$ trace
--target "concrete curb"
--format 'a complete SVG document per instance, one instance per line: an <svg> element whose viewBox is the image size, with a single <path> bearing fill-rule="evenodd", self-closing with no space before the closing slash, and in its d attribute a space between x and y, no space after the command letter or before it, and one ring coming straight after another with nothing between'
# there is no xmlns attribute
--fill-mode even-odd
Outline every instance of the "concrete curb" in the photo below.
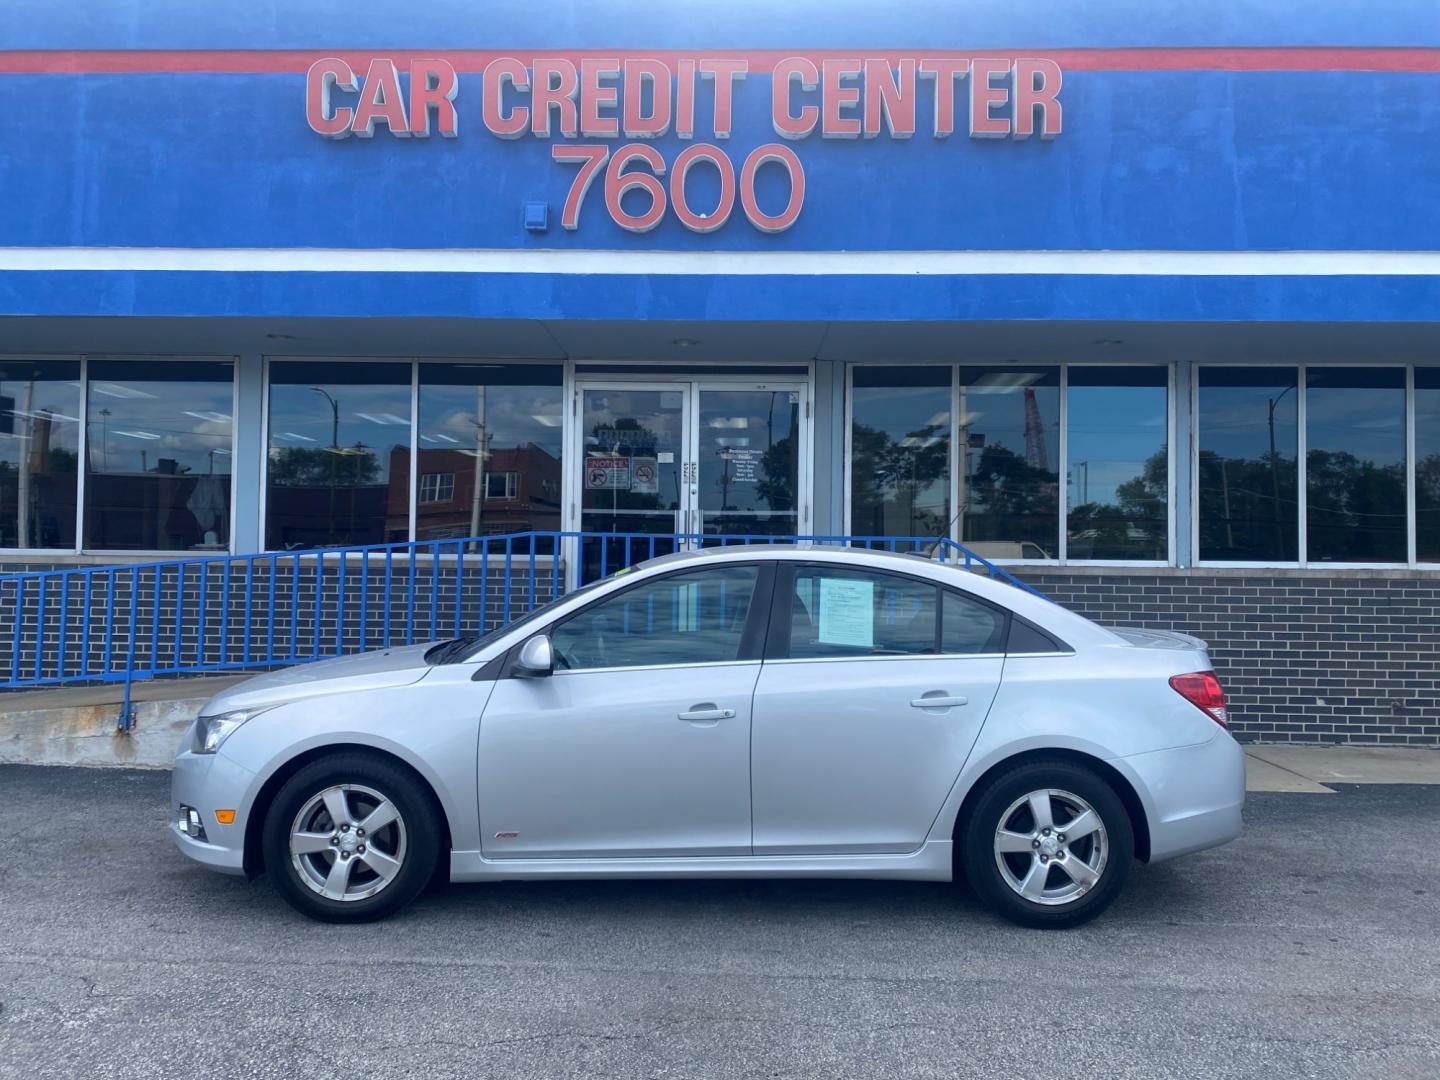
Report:
<svg viewBox="0 0 1440 1080"><path fill-rule="evenodd" d="M210 695L201 697L135 703L133 726L125 731L118 730L116 720L119 708L117 703L89 704L0 712L0 763L110 767L169 768L184 734Z"/></svg>

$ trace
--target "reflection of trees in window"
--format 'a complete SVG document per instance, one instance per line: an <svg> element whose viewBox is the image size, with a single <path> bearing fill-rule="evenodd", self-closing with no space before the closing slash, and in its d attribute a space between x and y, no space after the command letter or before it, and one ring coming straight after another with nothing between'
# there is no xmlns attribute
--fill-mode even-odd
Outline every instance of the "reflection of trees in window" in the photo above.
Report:
<svg viewBox="0 0 1440 1080"><path fill-rule="evenodd" d="M1297 367L1206 366L1198 369L1197 454L1198 556L1204 561L1294 561L1298 559L1298 416L1300 372Z"/></svg>
<svg viewBox="0 0 1440 1080"><path fill-rule="evenodd" d="M1407 559L1406 468L1406 375L1400 367L1316 367L1305 369L1307 446L1306 461L1307 518L1306 557L1308 561L1399 562Z"/></svg>
<svg viewBox="0 0 1440 1080"><path fill-rule="evenodd" d="M1224 457L1211 450L1200 450L1198 463L1200 552L1203 559L1295 560L1297 556L1297 528L1298 512L1296 468L1293 455L1278 452L1255 458Z"/></svg>
<svg viewBox="0 0 1440 1080"><path fill-rule="evenodd" d="M284 486L333 485L339 487L375 484L381 479L378 459L374 452L357 443L356 447L336 450L329 448L318 449L289 447L278 448L272 451L269 472L271 483Z"/></svg>
<svg viewBox="0 0 1440 1080"><path fill-rule="evenodd" d="M1024 456L999 443L986 443L966 481L964 514L966 542L1032 542L1040 547L1044 557L1054 557L1057 534L1058 502L1058 473L1029 464ZM1033 550L1023 554L1035 557Z"/></svg>
<svg viewBox="0 0 1440 1080"><path fill-rule="evenodd" d="M769 446L761 456L761 475L756 484L759 499L765 502L769 510L776 512L786 512L795 510L796 500L794 479L797 475L796 460L796 438L793 430L790 434Z"/></svg>
<svg viewBox="0 0 1440 1080"><path fill-rule="evenodd" d="M1417 367L1414 371L1414 422L1416 526L1416 554L1418 561L1440 562L1440 367Z"/></svg>
<svg viewBox="0 0 1440 1080"><path fill-rule="evenodd" d="M1116 486L1116 503L1104 503L1092 501L1068 507L1068 555L1072 558L1107 558L1165 559L1167 550L1168 448L1163 446L1147 459L1140 475Z"/></svg>
<svg viewBox="0 0 1440 1080"><path fill-rule="evenodd" d="M1440 450L1417 459L1415 476L1417 509L1417 557L1422 561L1440 561Z"/></svg>
<svg viewBox="0 0 1440 1080"><path fill-rule="evenodd" d="M921 506L922 495L948 476L949 450L948 423L924 425L895 440L885 431L856 422L852 430L853 483L856 524L879 536L894 531L893 525L903 523L904 534L914 536L939 536L946 528L946 497L930 495L930 504Z"/></svg>
<svg viewBox="0 0 1440 1080"><path fill-rule="evenodd" d="M1405 469L1400 461L1382 466L1346 451L1310 450L1306 456L1307 476L1308 558L1312 560L1347 561L1404 560L1406 547Z"/></svg>

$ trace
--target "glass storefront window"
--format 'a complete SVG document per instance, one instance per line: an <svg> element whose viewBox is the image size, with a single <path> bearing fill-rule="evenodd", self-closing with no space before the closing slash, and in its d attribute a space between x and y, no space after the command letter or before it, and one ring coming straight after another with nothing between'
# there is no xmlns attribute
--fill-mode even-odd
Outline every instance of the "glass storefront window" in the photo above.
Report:
<svg viewBox="0 0 1440 1080"><path fill-rule="evenodd" d="M1067 558L1073 560L1164 560L1168 558L1168 372L1164 367L1102 367L1072 366L1068 369Z"/></svg>
<svg viewBox="0 0 1440 1080"><path fill-rule="evenodd" d="M938 537L948 533L950 516L951 367L945 366L923 367L859 367L853 370L851 417L851 528L856 535Z"/></svg>
<svg viewBox="0 0 1440 1080"><path fill-rule="evenodd" d="M623 531L786 534L798 527L803 396L794 389L676 382L675 389L581 386L582 413L567 420L562 366L555 363L318 359L270 361L264 521L268 550L404 541L423 541L562 528L563 433L572 422L589 457L655 458L655 478L628 489L630 502L617 510L618 489L573 476L585 528L603 508ZM850 406L850 533L886 537L951 535L987 558L1149 563L1169 559L1168 367L1164 366L955 364L852 367ZM1195 558L1201 563L1405 564L1411 544L1420 563L1440 565L1440 366L1415 366L1409 401L1406 366L1201 365L1194 366ZM231 545L234 364L227 359L0 358L0 549L219 552ZM689 515L664 494L677 484L685 445L699 451ZM646 403L675 430L638 438L654 425L635 411ZM1059 511L1062 472L1066 490L1064 534ZM1061 386L1069 430L1060 430Z"/></svg>
<svg viewBox="0 0 1440 1080"><path fill-rule="evenodd" d="M1415 466L1417 549L1417 559L1422 562L1440 562L1440 368L1415 368Z"/></svg>
<svg viewBox="0 0 1440 1080"><path fill-rule="evenodd" d="M1298 369L1294 367L1202 367L1198 369L1198 468L1199 558L1203 561L1294 562L1298 557Z"/></svg>
<svg viewBox="0 0 1440 1080"><path fill-rule="evenodd" d="M412 365L408 362L347 361L272 361L269 366L269 412L265 520L267 549L280 550L407 541L409 534Z"/></svg>
<svg viewBox="0 0 1440 1080"><path fill-rule="evenodd" d="M418 450L421 496L417 511L417 539L426 540L529 531L555 531L561 526L563 368L557 365L457 362L420 364Z"/></svg>
<svg viewBox="0 0 1440 1080"><path fill-rule="evenodd" d="M231 361L111 359L88 362L84 547L92 550L189 551L227 551L230 535L234 389L234 367Z"/></svg>
<svg viewBox="0 0 1440 1080"><path fill-rule="evenodd" d="M1311 562L1404 562L1407 557L1406 480L1405 373L1403 368L1306 367L1306 419L1307 560Z"/></svg>
<svg viewBox="0 0 1440 1080"><path fill-rule="evenodd" d="M960 368L959 431L964 463L960 478L960 539L968 548L987 558L1055 559L1059 548L1059 368Z"/></svg>
<svg viewBox="0 0 1440 1080"><path fill-rule="evenodd" d="M0 359L0 548L73 548L75 544L80 415L81 411L80 364L74 360Z"/></svg>

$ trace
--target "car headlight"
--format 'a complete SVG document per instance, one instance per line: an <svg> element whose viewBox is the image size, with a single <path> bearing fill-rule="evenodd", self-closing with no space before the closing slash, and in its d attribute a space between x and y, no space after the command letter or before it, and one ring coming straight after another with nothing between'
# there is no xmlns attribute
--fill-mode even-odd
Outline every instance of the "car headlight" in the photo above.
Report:
<svg viewBox="0 0 1440 1080"><path fill-rule="evenodd" d="M214 753L234 731L249 720L276 707L272 706L233 711L206 716L202 715L197 718L195 730L194 753Z"/></svg>

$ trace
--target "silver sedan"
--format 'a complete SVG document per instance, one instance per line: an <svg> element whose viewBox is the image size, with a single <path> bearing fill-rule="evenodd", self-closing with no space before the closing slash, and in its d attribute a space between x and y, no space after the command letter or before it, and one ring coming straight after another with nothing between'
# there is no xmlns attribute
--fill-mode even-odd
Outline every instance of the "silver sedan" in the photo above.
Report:
<svg viewBox="0 0 1440 1080"><path fill-rule="evenodd" d="M771 546L669 555L576 591L485 637L355 655L256 677L210 700L175 759L172 835L185 855L217 871L268 875L288 902L321 920L356 921L385 917L414 899L429 882L595 877L856 877L944 881L963 878L997 912L1027 926L1064 927L1093 918L1114 900L1135 860L1152 863L1224 843L1239 835L1244 787L1243 753L1227 732L1224 696L1202 642L1178 633L1106 628L1015 587L920 558L854 550Z"/></svg>

